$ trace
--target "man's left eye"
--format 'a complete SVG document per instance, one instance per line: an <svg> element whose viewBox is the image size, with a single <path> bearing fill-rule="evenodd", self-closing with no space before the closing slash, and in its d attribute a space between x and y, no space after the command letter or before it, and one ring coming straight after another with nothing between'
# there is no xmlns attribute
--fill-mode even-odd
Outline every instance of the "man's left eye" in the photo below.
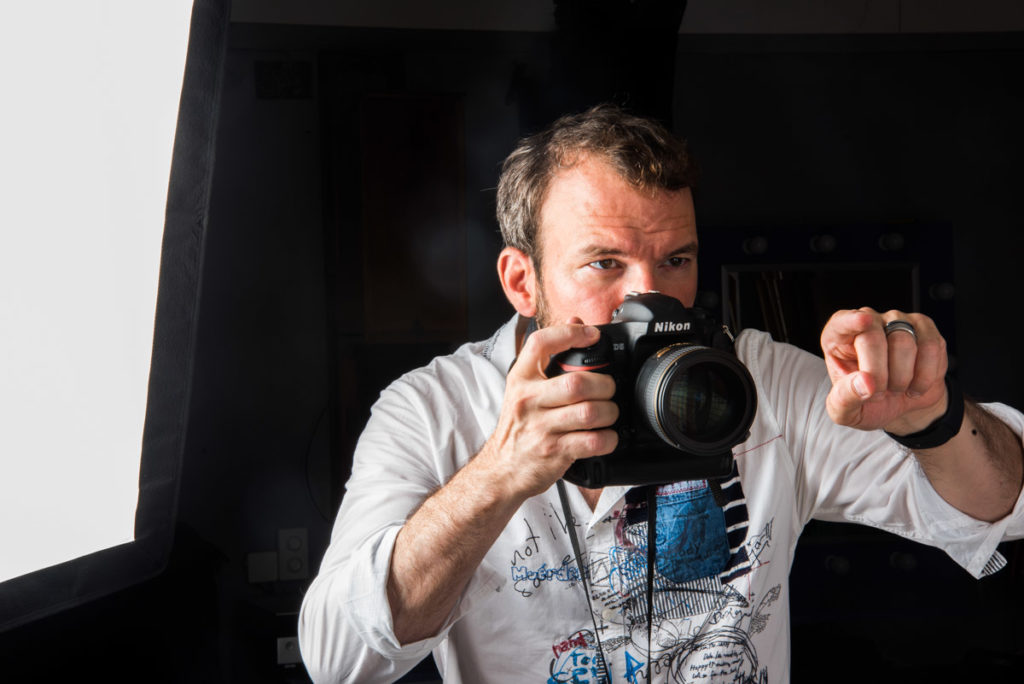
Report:
<svg viewBox="0 0 1024 684"><path fill-rule="evenodd" d="M687 257L678 256L674 256L667 259L666 263L673 267L679 267L684 265L690 261Z"/></svg>

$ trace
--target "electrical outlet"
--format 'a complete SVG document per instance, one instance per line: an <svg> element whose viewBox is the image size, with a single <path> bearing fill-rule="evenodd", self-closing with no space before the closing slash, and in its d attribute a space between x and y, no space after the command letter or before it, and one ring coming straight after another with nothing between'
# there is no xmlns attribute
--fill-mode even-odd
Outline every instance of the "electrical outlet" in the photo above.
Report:
<svg viewBox="0 0 1024 684"><path fill-rule="evenodd" d="M290 637L277 638L277 665L287 665L298 664L302 662L297 637Z"/></svg>
<svg viewBox="0 0 1024 684"><path fill-rule="evenodd" d="M306 579L309 575L308 532L307 528L279 529L278 536L279 545L278 550L278 575L280 580L295 580Z"/></svg>

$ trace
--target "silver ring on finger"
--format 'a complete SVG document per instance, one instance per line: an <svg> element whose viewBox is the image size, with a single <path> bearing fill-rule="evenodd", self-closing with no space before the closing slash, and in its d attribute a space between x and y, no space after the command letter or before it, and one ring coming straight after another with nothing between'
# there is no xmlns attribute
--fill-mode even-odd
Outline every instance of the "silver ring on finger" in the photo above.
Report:
<svg viewBox="0 0 1024 684"><path fill-rule="evenodd" d="M915 342L917 338L915 327L909 322L904 320L895 320L888 323L884 326L884 330L886 337L887 337L896 332L902 332L909 333L914 338Z"/></svg>

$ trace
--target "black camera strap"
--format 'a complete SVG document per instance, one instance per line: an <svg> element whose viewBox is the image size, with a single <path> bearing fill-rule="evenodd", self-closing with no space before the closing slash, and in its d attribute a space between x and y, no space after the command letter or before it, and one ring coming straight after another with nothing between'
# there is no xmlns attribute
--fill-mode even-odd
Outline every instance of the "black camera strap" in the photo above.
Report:
<svg viewBox="0 0 1024 684"><path fill-rule="evenodd" d="M646 492L648 521L647 528L647 572L646 605L648 622L647 629L648 651L646 681L651 682L651 664L653 657L652 637L653 627L653 597L654 575L656 556L656 545L657 499L656 495L657 485L649 485Z"/></svg>
<svg viewBox="0 0 1024 684"><path fill-rule="evenodd" d="M574 519L568 501L564 481L559 479L556 483L565 521L587 602L588 611L592 620L599 661L598 666L600 682L610 684L611 679L609 674L597 623L593 608L589 580L589 566L584 564L576 531ZM648 518L647 535L647 577L646 596L648 651L646 681L650 682L652 654L654 569L656 558L656 485L649 485L646 492Z"/></svg>
<svg viewBox="0 0 1024 684"><path fill-rule="evenodd" d="M564 482L560 478L556 483L566 525L568 531L578 570L587 601L588 611L591 617L594 630L594 636L598 654L598 663L599 681L603 684L610 684L611 679L608 673L607 666L600 638L598 626L594 615L588 578L588 566L583 563L580 547L575 528L575 519L570 508Z"/></svg>

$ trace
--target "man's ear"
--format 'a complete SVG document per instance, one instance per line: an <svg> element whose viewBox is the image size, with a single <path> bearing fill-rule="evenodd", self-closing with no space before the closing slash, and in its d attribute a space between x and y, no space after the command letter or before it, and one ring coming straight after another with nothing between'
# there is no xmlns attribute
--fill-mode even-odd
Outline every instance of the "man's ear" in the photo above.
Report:
<svg viewBox="0 0 1024 684"><path fill-rule="evenodd" d="M533 261L526 253L514 247L505 247L500 253L497 264L498 274L506 297L519 314L526 317L534 317L537 312L537 300L538 296L537 279Z"/></svg>

